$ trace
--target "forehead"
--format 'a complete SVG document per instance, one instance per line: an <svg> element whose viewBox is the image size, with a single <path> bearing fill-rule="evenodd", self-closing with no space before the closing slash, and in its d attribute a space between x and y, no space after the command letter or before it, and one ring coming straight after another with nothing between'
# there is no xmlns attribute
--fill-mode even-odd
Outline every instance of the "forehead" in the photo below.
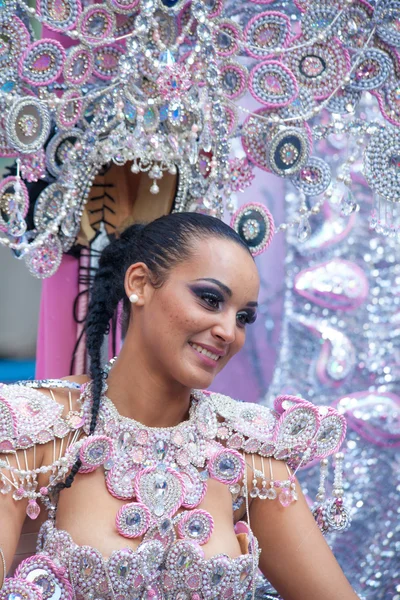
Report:
<svg viewBox="0 0 400 600"><path fill-rule="evenodd" d="M196 239L193 243L191 256L176 267L171 274L189 280L205 278L211 278L219 280L230 288L234 294L243 293L253 296L250 300L256 299L259 289L259 277L256 265L249 252L234 241L213 237Z"/></svg>

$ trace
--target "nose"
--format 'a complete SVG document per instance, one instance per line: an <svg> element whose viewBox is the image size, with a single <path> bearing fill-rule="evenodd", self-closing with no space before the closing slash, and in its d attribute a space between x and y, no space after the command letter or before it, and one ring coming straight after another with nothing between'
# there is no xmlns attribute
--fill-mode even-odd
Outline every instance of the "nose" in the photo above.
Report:
<svg viewBox="0 0 400 600"><path fill-rule="evenodd" d="M215 338L228 344L232 344L236 338L236 330L237 326L236 321L236 315L233 316L228 314L224 315L220 314L218 321L214 325L212 329L212 334Z"/></svg>

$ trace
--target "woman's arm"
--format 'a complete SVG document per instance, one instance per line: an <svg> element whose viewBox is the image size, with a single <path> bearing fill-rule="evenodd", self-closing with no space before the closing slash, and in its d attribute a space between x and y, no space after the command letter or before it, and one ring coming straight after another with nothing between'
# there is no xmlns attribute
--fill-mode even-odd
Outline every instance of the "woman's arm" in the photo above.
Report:
<svg viewBox="0 0 400 600"><path fill-rule="evenodd" d="M12 564L21 533L23 525L27 516L26 509L28 502L27 498L16 502L13 497L14 487L12 487L8 493L4 493L8 480L12 480L12 476L8 468L0 469L2 476L0 483L0 489L3 488L3 493L0 493L0 546L4 556L7 572L9 572ZM33 460L33 449L24 452L20 451L16 454L7 454L7 463L13 467L17 467L18 463L23 465L26 457L29 465ZM7 573L4 573L4 567L3 562L0 557L0 590ZM42 452L43 446L36 448L36 460L41 461ZM2 460L5 460L6 455L0 453L0 466ZM18 462L16 459L18 455Z"/></svg>
<svg viewBox="0 0 400 600"><path fill-rule="evenodd" d="M250 508L250 525L261 547L260 569L268 580L285 600L355 600L359 598L352 589L318 527L313 517L297 481L298 500L284 508L278 500L267 500L253 499ZM284 462L273 460L273 475L275 480L287 480L287 470Z"/></svg>

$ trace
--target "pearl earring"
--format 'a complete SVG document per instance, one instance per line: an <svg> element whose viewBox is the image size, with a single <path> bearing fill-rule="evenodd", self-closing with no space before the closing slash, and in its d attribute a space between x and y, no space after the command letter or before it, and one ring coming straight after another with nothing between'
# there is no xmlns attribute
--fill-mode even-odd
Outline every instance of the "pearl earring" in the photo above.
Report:
<svg viewBox="0 0 400 600"><path fill-rule="evenodd" d="M129 296L129 299L132 304L136 304L138 302L139 298L140 297L136 294L134 293Z"/></svg>

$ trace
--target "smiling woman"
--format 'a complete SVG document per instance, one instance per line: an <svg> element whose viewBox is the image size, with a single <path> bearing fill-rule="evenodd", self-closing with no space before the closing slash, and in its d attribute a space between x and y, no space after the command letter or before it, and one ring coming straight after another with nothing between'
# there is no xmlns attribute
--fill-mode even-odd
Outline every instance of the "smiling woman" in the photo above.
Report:
<svg viewBox="0 0 400 600"><path fill-rule="evenodd" d="M62 600L183 600L271 598L261 591L258 566L285 600L352 600L356 598L314 520L296 480L295 471L301 465L337 452L345 434L345 421L331 408L328 412L294 396L277 398L274 410L203 391L244 344L247 327L255 321L259 280L253 257L239 236L224 223L211 217L192 213L175 213L143 226L132 225L104 250L92 290L86 329L91 377L39 381L0 388L0 447L6 459L0 462L0 518L0 581L14 554L26 513L33 521L39 517L41 500L49 514L41 527L37 554L22 562L13 576L5 580L0 599ZM106 366L101 363L102 343L119 300L124 300L125 340L119 356ZM336 497L319 516L322 524L343 528L349 519L341 499L340 454L336 454L337 470Z"/></svg>

